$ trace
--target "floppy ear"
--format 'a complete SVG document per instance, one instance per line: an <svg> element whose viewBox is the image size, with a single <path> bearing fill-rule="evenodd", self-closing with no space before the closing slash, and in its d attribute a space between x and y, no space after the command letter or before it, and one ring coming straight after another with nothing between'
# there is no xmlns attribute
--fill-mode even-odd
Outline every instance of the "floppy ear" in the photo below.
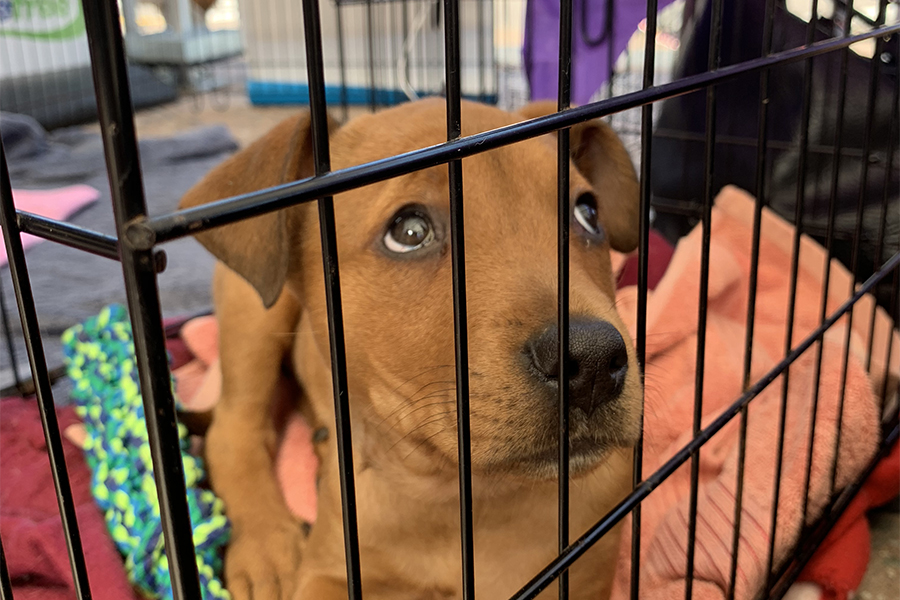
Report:
<svg viewBox="0 0 900 600"><path fill-rule="evenodd" d="M212 170L181 199L180 208L187 208L305 178L314 175L310 118L308 110L300 114L282 121L260 139L228 159ZM270 307L279 297L289 270L291 236L300 226L300 210L289 208L231 224L196 234L197 240L222 262L242 277L256 289L266 307ZM329 119L329 131L336 129L336 122Z"/></svg>
<svg viewBox="0 0 900 600"><path fill-rule="evenodd" d="M598 216L606 229L612 249L621 252L630 252L637 247L639 236L640 187L636 172L626 149L617 135L608 124L598 118L572 127L570 131L570 151L572 160L579 172L592 184L598 199ZM557 112L555 101L542 101L532 103L519 110L518 114L529 120Z"/></svg>

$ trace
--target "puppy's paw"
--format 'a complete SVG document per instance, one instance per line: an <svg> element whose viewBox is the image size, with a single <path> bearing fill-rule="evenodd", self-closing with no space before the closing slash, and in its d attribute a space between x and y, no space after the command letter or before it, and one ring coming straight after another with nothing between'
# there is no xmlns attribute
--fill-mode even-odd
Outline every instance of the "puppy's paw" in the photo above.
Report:
<svg viewBox="0 0 900 600"><path fill-rule="evenodd" d="M297 580L297 573L306 536L303 525L291 517L254 523L245 523L239 528L235 528L225 556L225 583L234 600L292 600Z"/></svg>

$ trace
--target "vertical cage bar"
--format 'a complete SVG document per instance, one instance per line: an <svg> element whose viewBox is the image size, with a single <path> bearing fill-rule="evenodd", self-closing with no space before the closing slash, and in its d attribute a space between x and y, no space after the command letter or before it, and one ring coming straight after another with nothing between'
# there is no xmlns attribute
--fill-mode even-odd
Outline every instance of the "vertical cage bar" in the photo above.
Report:
<svg viewBox="0 0 900 600"><path fill-rule="evenodd" d="M398 74L395 67L396 63L394 38L396 21L395 17L396 1L386 4L382 4L382 15L383 19L379 30L384 36L384 43L380 45L382 50L381 59L382 69L386 69L383 81L383 85L388 94L393 90L399 89ZM384 100L389 106L392 102L392 99L388 97Z"/></svg>
<svg viewBox="0 0 900 600"><path fill-rule="evenodd" d="M282 52L283 47L287 44L279 44L270 44L271 56L271 64L275 66L274 73L276 77L280 77L282 72L288 69L290 64L290 56L287 55L289 51ZM266 11L264 7L260 7L259 11L268 21L268 29L269 35L281 37L276 32L278 28L278 19L276 19L277 12L272 10ZM263 3L254 2L254 6L259 6ZM287 22L286 15L280 20ZM178 0L174 3L177 8Z"/></svg>
<svg viewBox="0 0 900 600"><path fill-rule="evenodd" d="M486 67L485 44L485 17L484 19L485 6L491 6L490 2L484 2L480 0L472 4L477 12L476 16L477 38L477 57L479 84L478 100L482 102L486 101L486 75L487 71Z"/></svg>
<svg viewBox="0 0 900 600"><path fill-rule="evenodd" d="M616 3L612 0L606 1L605 26L605 31L604 35L607 45L607 63L608 76L607 83L608 97L612 97L614 89L615 67L615 29L614 24ZM652 39L655 47L655 33Z"/></svg>
<svg viewBox="0 0 900 600"><path fill-rule="evenodd" d="M366 0L366 12L365 16L367 47L367 54L369 81L370 86L369 91L369 101L370 109L373 113L377 109L376 86L374 36L374 17L373 0Z"/></svg>
<svg viewBox="0 0 900 600"><path fill-rule="evenodd" d="M893 336L889 334L885 351L885 365L882 382L881 399L878 409L878 417L883 426L886 423L891 423L891 418L885 419L885 410L888 400L887 396L888 378L890 374L890 360L893 349ZM895 269L893 276L890 300L888 314L893 320L894 327L898 324L897 318L891 314L891 307L896 307L897 303L896 292L897 277L898 273ZM873 314L872 316L873 322L876 317L877 306L873 306ZM872 341L870 337L870 354L872 349ZM870 336L874 333L874 326L870 332Z"/></svg>
<svg viewBox="0 0 900 600"><path fill-rule="evenodd" d="M55 407L32 290L16 215L5 150L0 141L0 222L8 256L8 264L16 298L25 343L31 369L53 481L77 598L88 599L92 597L89 585L84 555Z"/></svg>
<svg viewBox="0 0 900 600"><path fill-rule="evenodd" d="M2 322L4 334L6 341L7 351L10 359L11 369L16 390L21 390L22 386L22 380L19 375L17 352L16 352L10 320L10 316L3 291L3 285L2 278L0 278L0 316L2 316Z"/></svg>
<svg viewBox="0 0 900 600"><path fill-rule="evenodd" d="M889 190L891 182L891 177L895 148L894 141L898 139L900 132L896 131L898 106L900 108L900 85L895 85L893 95L889 120L884 179L879 233L876 245L876 254L874 264L876 268L880 267L885 254L884 249L886 242L886 231L890 198ZM870 326L868 334L869 339L866 364L866 371L871 372L877 310L877 304L873 302L870 320ZM899 35L895 40L900 40ZM882 399L886 401L883 394ZM872 60L877 60L877 56ZM888 336L890 340L893 336Z"/></svg>
<svg viewBox="0 0 900 600"><path fill-rule="evenodd" d="M900 315L898 309L897 287L900 274L900 268L894 271L887 314L893 318L893 324L896 329L900 323ZM897 131L900 127L900 85L895 85L892 106L892 127L893 136L888 140L896 140L898 135ZM881 397L887 403L888 377L890 372L891 358L893 350L893 335L889 335L887 346L884 372L882 376L882 384ZM883 205L887 205L890 194L889 190L894 156L894 145L891 144L886 165L883 195ZM898 47L896 50L900 51L900 36L896 36L894 40ZM884 419L884 405L879 412L880 418ZM883 212L882 219L886 222L886 216ZM900 402L897 407L900 409Z"/></svg>
<svg viewBox="0 0 900 600"><path fill-rule="evenodd" d="M653 126L653 104L648 104L641 107L640 222L639 245L636 344L637 359L641 369L641 378L643 383L646 360L647 316L650 215L652 188L652 170L651 165ZM655 58L658 4L657 0L647 0L643 74L642 89L653 87L655 71ZM630 600L639 600L640 591L641 506L639 502L632 511L631 567L630 578ZM644 407L642 403L639 438L634 450L633 461L633 488L637 488L642 481Z"/></svg>
<svg viewBox="0 0 900 600"><path fill-rule="evenodd" d="M760 74L759 86L756 171L756 199L754 210L750 272L748 286L748 298L742 379L742 389L747 390L751 384L750 380L752 365L756 301L758 278L762 210L766 203L766 183L768 130L769 86L769 69L764 69ZM738 459L735 498L734 523L730 569L728 584L726 591L726 600L733 600L735 596L739 555L742 508L748 413L748 406L743 405L740 412ZM762 46L762 57L768 56L772 49L775 13L775 0L766 0Z"/></svg>
<svg viewBox="0 0 900 600"><path fill-rule="evenodd" d="M418 73L420 78L419 83L420 89L423 94L430 93L429 84L429 74L430 70L429 53L429 45L424 35L417 36L420 42L421 55L420 56ZM429 11L429 7L424 0L417 0L414 4L420 7L419 10L425 12ZM427 13L420 18L426 19L423 24L427 23ZM412 56L412 52L410 49L410 56ZM417 18L414 22L419 22Z"/></svg>
<svg viewBox="0 0 900 600"><path fill-rule="evenodd" d="M822 298L819 311L820 323L823 323L826 317L828 300L828 290L830 286L831 264L833 253L834 231L839 184L841 156L843 151L843 136L849 56L849 48L843 48L841 54L838 88L838 101L836 119L836 126L833 145L832 167L826 231L826 261L823 271ZM804 476L804 494L801 525L805 527L808 514L809 492L819 397L819 384L821 372L824 337L817 340L816 350L813 398L810 417L809 436L807 447L807 460ZM853 11L853 0L849 0L845 16L843 37L850 35L851 18Z"/></svg>
<svg viewBox="0 0 900 600"><path fill-rule="evenodd" d="M58 96L52 93L48 85L49 81L49 77L39 77L40 92L36 94L38 102L36 106L47 109L52 106L55 110L53 112L58 119L62 113L62 104L58 100ZM54 59L53 52L30 52L23 49L22 54L22 58L23 62L30 57L36 62L38 68L38 72L42 73L55 71ZM29 11L30 22L30 26L36 28L36 11ZM28 93L30 106L35 106L32 102L30 89ZM49 61L44 59L49 57Z"/></svg>
<svg viewBox="0 0 900 600"><path fill-rule="evenodd" d="M201 598L177 427L152 250L135 250L125 235L126 226L134 220L145 218L147 213L133 117L133 112L117 3L113 2L84 1L83 6L106 161L118 236L121 241L120 251L144 408L174 600Z"/></svg>
<svg viewBox="0 0 900 600"><path fill-rule="evenodd" d="M900 322L900 302L898 302L898 295L900 295L900 267L894 269L890 295L890 301L888 314L892 317L894 327L897 327ZM890 371L890 360L893 350L893 334L888 337L888 342L884 373L883 373L881 394L883 399L887 396L888 384L888 378ZM883 424L892 425L896 425L900 415L900 402L898 402L892 414L886 418L883 415L884 407L881 407L881 411L879 415Z"/></svg>
<svg viewBox="0 0 900 600"><path fill-rule="evenodd" d="M293 39L292 33L293 25L296 22L294 13L295 3L291 2L286 2L281 6L281 10L267 10L271 23L271 34L273 38L288 41ZM284 46L284 61L282 66L285 73L292 73L298 67L302 67L299 55L299 53L295 51L287 44L274 44L277 46ZM189 3L184 3L179 0L169 0L174 2L179 5ZM307 78L310 76L307 71ZM287 76L285 79L290 80Z"/></svg>
<svg viewBox="0 0 900 600"><path fill-rule="evenodd" d="M744 16L747 9L747 0L733 0L733 13L735 16L732 23L730 52L732 64L735 60L735 57L740 56L740 51L743 40L743 34Z"/></svg>
<svg viewBox="0 0 900 600"><path fill-rule="evenodd" d="M15 58L11 56L12 52L7 42L4 42L4 51L0 53L0 72L8 73L12 73L12 65L18 62ZM19 93L18 86L10 86L9 89L10 96L9 97L14 106L21 106L19 99Z"/></svg>
<svg viewBox="0 0 900 600"><path fill-rule="evenodd" d="M412 54L412 44L407 42L410 35L409 18L409 0L402 0L401 5L401 12L402 18L401 29L402 33L400 37L400 54L405 60L404 71L402 74L403 79L410 89L415 90L410 77L411 68L410 67L410 58ZM402 75L398 73L398 76Z"/></svg>
<svg viewBox="0 0 900 600"><path fill-rule="evenodd" d="M5 555L3 549L2 542L0 542L0 600L13 600L11 583L6 563Z"/></svg>
<svg viewBox="0 0 900 600"><path fill-rule="evenodd" d="M252 62L248 60L248 68L256 67L263 71L263 67L268 63L269 67L279 65L274 56L274 44L270 44L268 48L264 45L258 45L258 52L255 58ZM261 31L264 18L260 2L254 2L237 7L241 11L245 11L239 15L239 18L247 17L248 23L251 19ZM271 73L271 77L274 81L277 70ZM248 16L252 10L252 17ZM254 32L254 39L257 34Z"/></svg>
<svg viewBox="0 0 900 600"><path fill-rule="evenodd" d="M865 121L863 133L863 149L861 161L861 177L858 195L855 228L851 250L850 270L852 275L848 295L852 295L855 289L858 270L859 248L862 235L863 219L869 172L869 159L871 151L871 135L877 98L877 87L880 62L878 58L882 45L882 36L876 39L876 51L870 62L870 74ZM837 418L834 448L834 458L831 466L830 481L830 494L833 498L835 491L842 431L842 425L849 360L851 335L853 323L853 310L847 316L840 384L841 391ZM882 0L879 4L879 21L883 18L886 8L887 0Z"/></svg>
<svg viewBox="0 0 900 600"><path fill-rule="evenodd" d="M496 55L497 45L496 33L497 27L497 12L495 0L488 0L489 27L491 28L491 42L488 47L488 53L487 64L491 71L492 93L492 101L495 105L500 103L500 65Z"/></svg>
<svg viewBox="0 0 900 600"><path fill-rule="evenodd" d="M706 119L704 193L704 201L702 217L702 248L699 297L693 421L693 437L697 437L701 429L704 381L708 299L709 269L710 264L711 216L713 198L716 125L716 88L714 84L706 88ZM692 598L693 588L700 457L700 448L691 453L690 476L691 481L688 532L687 561L685 591L685 598ZM720 58L720 43L722 16L722 0L713 0L709 36L708 71L714 71L719 68Z"/></svg>
<svg viewBox="0 0 900 600"><path fill-rule="evenodd" d="M451 221L451 239L455 348L460 495L461 555L463 573L462 584L463 600L473 600L475 596L472 509L471 447L470 433L468 353L463 199L462 160L448 162ZM459 138L461 134L460 28L459 15L459 0L443 0L444 16L444 43L445 61L447 132L448 141Z"/></svg>
<svg viewBox="0 0 900 600"><path fill-rule="evenodd" d="M336 430L341 489L344 541L348 591L350 600L358 600L362 597L355 484L345 346L340 281L333 198L329 196L319 199L318 206L323 261L331 358L332 379L336 418ZM330 155L327 107L326 103L320 15L318 0L303 0L304 34L309 78L313 149L316 175L321 175L330 171Z"/></svg>
<svg viewBox="0 0 900 600"><path fill-rule="evenodd" d="M787 356L791 351L793 344L793 334L799 266L800 243L803 230L803 222L808 152L809 124L810 120L813 67L813 58L804 61L803 95L797 173L797 179L790 273L789 295L784 346L784 355ZM786 417L790 378L790 364L782 374L781 397L778 416L778 433L774 487L768 542L765 592L767 596L776 582L774 569L775 545L777 534L777 520L780 499ZM806 45L814 43L817 19L818 0L812 0L811 16L807 27Z"/></svg>
<svg viewBox="0 0 900 600"><path fill-rule="evenodd" d="M340 3L335 3L335 9L337 33L338 53L338 58L340 82L340 100L342 112L342 121L345 122L349 119L349 112L347 86L347 81L345 51L345 44L343 32L344 28L343 15L343 5Z"/></svg>
<svg viewBox="0 0 900 600"><path fill-rule="evenodd" d="M509 8L510 0L495 0L500 3L502 13L501 18L501 23L505 25L510 22L510 10ZM494 63L496 75L496 89L499 101L500 95L501 84L500 75L500 65L501 61L496 60L496 55L495 58ZM504 56L504 63L508 60ZM493 14L492 16L492 23L493 21Z"/></svg>
<svg viewBox="0 0 900 600"><path fill-rule="evenodd" d="M568 356L569 336L569 188L570 175L569 168L570 129L558 130L557 160L558 196L558 362L559 366L558 383L558 551L561 555L569 544L569 364ZM558 84L558 111L569 109L571 101L571 64L573 4L572 0L560 0ZM567 569L559 575L558 590L560 600L568 598L569 581Z"/></svg>

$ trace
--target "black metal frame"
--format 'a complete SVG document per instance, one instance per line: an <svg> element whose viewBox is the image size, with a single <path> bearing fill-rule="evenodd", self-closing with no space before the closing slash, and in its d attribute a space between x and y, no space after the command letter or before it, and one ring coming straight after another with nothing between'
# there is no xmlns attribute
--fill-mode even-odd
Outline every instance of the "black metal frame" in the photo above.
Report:
<svg viewBox="0 0 900 600"><path fill-rule="evenodd" d="M19 211L14 208L5 155L1 149L0 217L36 394L40 408L78 598L91 598L41 340L20 235L25 232L122 262L175 599L201 598L177 437L156 277L166 262L158 244L250 217L305 202L317 201L321 228L339 452L349 598L362 598L338 260L332 195L347 190L446 162L449 168L459 451L460 505L464 599L475 598L468 398L468 359L461 158L558 130L559 276L559 352L562 359L568 344L569 126L641 106L641 186L637 352L642 364L645 358L653 102L693 91L706 90L706 182L702 214L703 244L693 439L650 476L641 473L642 443L635 450L634 491L573 543L568 536L568 447L559 444L559 556L513 596L515 600L532 599L558 578L560 599L568 596L566 569L626 515L633 513L631 598L639 598L641 501L682 464L691 460L690 540L685 595L691 597L699 454L705 442L740 414L740 454L729 597L734 595L749 403L783 373L780 428L783 442L787 380L792 362L815 343L819 378L823 334L855 305L856 301L892 275L892 310L896 310L900 252L877 258L876 272L857 288L848 290L849 299L832 315L820 306L821 326L796 345L788 325L784 359L757 382L749 381L761 215L765 197L769 68L791 62L806 61L803 120L809 122L812 58L830 52L841 52L844 78L850 44L876 38L879 49L900 39L900 25L884 25L885 0L880 3L882 14L868 33L844 36L814 43L815 18L810 22L808 44L772 55L772 22L776 1L766 0L767 24L760 58L720 68L718 28L723 0L714 0L709 71L663 85L653 85L657 0L647 1L647 32L642 90L576 108L570 108L572 1L562 1L560 25L559 113L464 138L461 133L458 0L443 0L447 91L447 143L332 173L330 165L318 0L303 0L316 177L156 217L147 216L117 5L113 2L84 1L84 12L116 221L117 239ZM761 84L757 156L758 199L756 206L744 366L745 392L707 427L701 428L702 390L716 116L716 84L749 73L759 74ZM817 526L810 528L790 563L775 566L769 547L767 596L780 599L873 467L856 484L836 491L832 472L832 501ZM800 168L789 320L793 317L805 171ZM896 412L884 419L880 458L896 441L900 431ZM568 386L560 385L559 437L568 439ZM829 211L828 254L831 258L838 169L834 170ZM872 127L878 60L873 60L866 126ZM0 548L0 599L12 598L4 557ZM862 185L851 269L856 274L864 189ZM882 224L888 211L891 149L882 209ZM898 126L898 93L894 89L890 131ZM842 159L841 125L835 135L834 165ZM842 377L846 380L849 345L849 327L844 346ZM806 134L800 134L801 165L810 150ZM846 81L842 81L837 121L842 124ZM772 523L775 527L778 505L779 459ZM862 155L871 152L868 134Z"/></svg>

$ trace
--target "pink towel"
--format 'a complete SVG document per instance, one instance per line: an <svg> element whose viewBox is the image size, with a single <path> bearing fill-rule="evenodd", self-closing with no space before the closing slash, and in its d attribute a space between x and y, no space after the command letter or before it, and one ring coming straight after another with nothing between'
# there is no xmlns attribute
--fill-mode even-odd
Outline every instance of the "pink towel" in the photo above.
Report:
<svg viewBox="0 0 900 600"><path fill-rule="evenodd" d="M27 190L13 189L13 200L17 209L33 213L41 216L58 220L66 219L79 210L96 201L101 196L95 188L85 185L75 185L51 190ZM22 241L25 249L38 243L43 239L27 234L23 234ZM6 265L8 260L5 243L0 245L0 266ZM2 241L2 233L0 233L0 241Z"/></svg>
<svg viewBox="0 0 900 600"><path fill-rule="evenodd" d="M692 439L701 244L700 227L680 241L665 276L648 300L644 475L651 474ZM728 187L721 192L713 211L702 425L710 423L741 395L754 200L742 191ZM752 599L765 583L776 465L779 415L783 378L778 378L750 403L736 599ZM696 537L694 599L724 599L730 573L740 421L736 418L701 448ZM879 401L873 390L881 391L888 337L893 327L884 311L877 311L871 375L866 373L865 363L873 299L867 295L855 306L836 485L840 488L853 481L875 453L879 435ZM650 600L680 597L684 593L689 514L690 466L687 462L642 502L641 598ZM815 344L790 369L774 564L788 559L800 533L815 373ZM792 226L766 210L762 226L751 382L756 381L783 359L790 281ZM845 317L826 333L820 381L807 523L819 517L828 499L839 403L843 342L847 326ZM793 338L795 346L818 326L826 255L822 248L804 236L801 246ZM832 262L828 302L829 315L848 297L853 278L837 261ZM619 600L628 597L630 560L630 527L625 527L613 598ZM624 320L635 321L636 287L620 289L618 306ZM900 352L893 351L892 372L896 373Z"/></svg>

